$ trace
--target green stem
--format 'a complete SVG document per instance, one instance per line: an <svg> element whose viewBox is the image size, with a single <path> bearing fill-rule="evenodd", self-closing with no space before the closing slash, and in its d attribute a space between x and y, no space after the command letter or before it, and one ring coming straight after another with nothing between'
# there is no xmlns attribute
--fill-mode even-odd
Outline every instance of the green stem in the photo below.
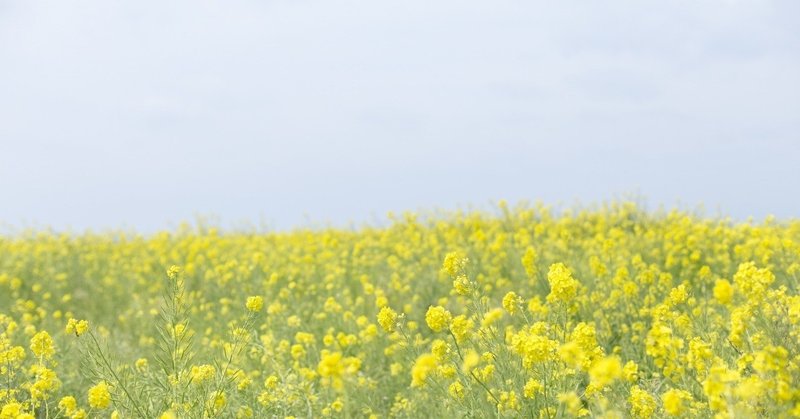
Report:
<svg viewBox="0 0 800 419"><path fill-rule="evenodd" d="M116 382L123 391L136 410L139 417L143 418L147 417L142 410L135 399L131 395L123 384L121 380L116 373L110 363L107 359L103 354L101 349L99 343L94 335L91 331L88 333L91 338L97 350L98 355L103 362L105 366Z"/></svg>

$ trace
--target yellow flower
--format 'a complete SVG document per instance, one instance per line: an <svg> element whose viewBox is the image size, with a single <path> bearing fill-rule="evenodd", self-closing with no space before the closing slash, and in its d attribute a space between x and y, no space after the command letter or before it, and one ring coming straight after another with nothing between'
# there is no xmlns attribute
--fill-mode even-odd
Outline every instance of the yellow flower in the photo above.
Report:
<svg viewBox="0 0 800 419"><path fill-rule="evenodd" d="M40 400L45 400L49 398L50 393L60 387L60 383L54 371L51 370L40 364L32 366L31 371L35 376L35 380L31 385L29 389L32 399L37 401Z"/></svg>
<svg viewBox="0 0 800 419"><path fill-rule="evenodd" d="M673 307L686 301L688 297L688 293L687 293L685 284L682 284L677 287L673 288L670 292L668 299L669 299L669 302Z"/></svg>
<svg viewBox="0 0 800 419"><path fill-rule="evenodd" d="M460 315L453 318L450 326L450 330L456 339L457 343L461 343L470 338L474 325L472 321L464 315Z"/></svg>
<svg viewBox="0 0 800 419"><path fill-rule="evenodd" d="M295 328L300 326L301 322L301 321L300 317L296 315L292 315L287 318L287 325L290 327Z"/></svg>
<svg viewBox="0 0 800 419"><path fill-rule="evenodd" d="M177 280L179 275L181 271L181 268L175 265L173 265L169 267L167 271L167 275L169 279L174 281Z"/></svg>
<svg viewBox="0 0 800 419"><path fill-rule="evenodd" d="M340 412L342 411L344 407L344 402L343 404L342 400L337 398L336 400L331 403L331 408L336 412Z"/></svg>
<svg viewBox="0 0 800 419"><path fill-rule="evenodd" d="M220 412L227 403L227 399L226 394L222 391L218 391L210 396L209 403L210 401L210 410L213 412Z"/></svg>
<svg viewBox="0 0 800 419"><path fill-rule="evenodd" d="M323 384L330 386L337 390L343 388L343 377L355 374L359 371L361 364L361 360L356 357L343 357L342 352L331 352L327 350L321 350L321 359L318 365L317 371L323 379Z"/></svg>
<svg viewBox="0 0 800 419"><path fill-rule="evenodd" d="M159 419L177 419L177 416L173 410L168 410L160 415Z"/></svg>
<svg viewBox="0 0 800 419"><path fill-rule="evenodd" d="M446 255L443 265L443 270L448 273L448 275L455 278L459 273L463 271L465 267L469 260L456 252L451 252Z"/></svg>
<svg viewBox="0 0 800 419"><path fill-rule="evenodd" d="M205 365L195 366L192 367L190 375L193 384L199 385L206 381L210 379L215 375L216 371L213 365L206 364Z"/></svg>
<svg viewBox="0 0 800 419"><path fill-rule="evenodd" d="M16 402L9 402L3 406L0 410L0 418L6 419L4 418L14 419L23 414L23 408L21 404Z"/></svg>
<svg viewBox="0 0 800 419"><path fill-rule="evenodd" d="M662 395L663 406L665 411L670 415L675 416L680 416L686 412L686 403L692 400L691 394L684 390L670 389Z"/></svg>
<svg viewBox="0 0 800 419"><path fill-rule="evenodd" d="M519 404L516 392L512 391L501 391L499 397L500 402L497 407L499 411L503 412L510 411L515 411L519 409Z"/></svg>
<svg viewBox="0 0 800 419"><path fill-rule="evenodd" d="M84 320L79 321L73 318L69 319L65 330L67 334L73 334L73 333L77 336L81 335L88 331L89 327L88 321Z"/></svg>
<svg viewBox="0 0 800 419"><path fill-rule="evenodd" d="M721 304L725 305L729 304L732 300L734 292L732 285L727 281L723 279L718 279L715 283L713 294L717 301Z"/></svg>
<svg viewBox="0 0 800 419"><path fill-rule="evenodd" d="M511 349L521 357L523 366L527 369L531 369L537 364L554 359L558 348L558 342L540 334L531 327L531 331L523 330L518 333L511 336Z"/></svg>
<svg viewBox="0 0 800 419"><path fill-rule="evenodd" d="M788 311L789 319L792 324L796 324L800 323L800 295L788 298Z"/></svg>
<svg viewBox="0 0 800 419"><path fill-rule="evenodd" d="M557 396L558 400L564 407L567 413L572 417L577 417L581 416L581 400L575 392L570 392L568 393L562 393Z"/></svg>
<svg viewBox="0 0 800 419"><path fill-rule="evenodd" d="M30 349L36 357L43 358L50 358L55 352L53 341L50 335L45 331L40 331L34 335L31 339Z"/></svg>
<svg viewBox="0 0 800 419"><path fill-rule="evenodd" d="M378 322L383 329L386 333L390 333L395 330L398 317L397 313L388 306L384 306L379 312L377 316Z"/></svg>
<svg viewBox="0 0 800 419"><path fill-rule="evenodd" d="M436 357L438 362L442 363L446 359L448 352L449 354L450 349L448 344L442 340L437 339L432 342L431 347L431 351Z"/></svg>
<svg viewBox="0 0 800 419"><path fill-rule="evenodd" d="M626 380L630 382L635 382L638 378L638 365L633 361L628 361L623 368L623 375Z"/></svg>
<svg viewBox="0 0 800 419"><path fill-rule="evenodd" d="M75 411L77 410L77 402L75 398L71 396L66 396L61 399L58 404L59 409L64 410L67 415L71 415Z"/></svg>
<svg viewBox="0 0 800 419"><path fill-rule="evenodd" d="M537 274L537 269L536 265L537 255L536 251L532 247L528 247L525 252L521 260L523 266L529 278L535 278Z"/></svg>
<svg viewBox="0 0 800 419"><path fill-rule="evenodd" d="M419 387L424 386L426 380L436 368L436 358L433 354L425 353L418 357L413 366L411 372L412 378L411 387Z"/></svg>
<svg viewBox="0 0 800 419"><path fill-rule="evenodd" d="M566 303L571 301L576 295L579 283L573 278L569 269L562 263L557 263L550 266L547 276L548 281L550 285L550 292L547 298L547 302L557 302Z"/></svg>
<svg viewBox="0 0 800 419"><path fill-rule="evenodd" d="M479 354L473 349L469 349L464 355L462 365L462 372L465 374L469 374L480 362L481 358Z"/></svg>
<svg viewBox="0 0 800 419"><path fill-rule="evenodd" d="M696 371L699 379L704 379L711 362L713 356L713 352L710 345L702 341L701 338L696 337L689 341L689 350L686 356L687 363Z"/></svg>
<svg viewBox="0 0 800 419"><path fill-rule="evenodd" d="M148 367L148 360L145 358L140 358L135 361L135 368L140 372L144 372Z"/></svg>
<svg viewBox="0 0 800 419"><path fill-rule="evenodd" d="M456 294L464 296L469 294L472 290L472 285L466 275L460 273L453 281L453 287Z"/></svg>
<svg viewBox="0 0 800 419"><path fill-rule="evenodd" d="M464 398L464 388L462 384L458 381L454 381L448 388L448 393L455 399L459 399L459 400Z"/></svg>
<svg viewBox="0 0 800 419"><path fill-rule="evenodd" d="M503 310L499 308L495 308L487 312L481 322L482 327L488 327L492 325L498 321L503 317Z"/></svg>
<svg viewBox="0 0 800 419"><path fill-rule="evenodd" d="M536 394L542 392L544 387L541 382L531 377L526 383L523 390L523 395L527 398L534 398Z"/></svg>
<svg viewBox="0 0 800 419"><path fill-rule="evenodd" d="M638 386L633 386L630 391L630 396L628 400L631 407L631 415L638 418L650 418L654 413L656 406L656 402L652 395L643 390Z"/></svg>
<svg viewBox="0 0 800 419"><path fill-rule="evenodd" d="M523 301L517 294L512 291L507 293L504 297L502 301L503 308L512 316L520 310L521 305Z"/></svg>
<svg viewBox="0 0 800 419"><path fill-rule="evenodd" d="M707 377L702 383L704 392L708 400L708 404L711 409L715 411L723 411L727 409L728 399L727 394L731 385L739 380L739 374L735 371L729 369L725 364L723 360L717 357L714 360Z"/></svg>
<svg viewBox="0 0 800 419"><path fill-rule="evenodd" d="M396 376L400 374L403 370L403 365L400 363L392 363L390 366L390 373L392 376Z"/></svg>
<svg viewBox="0 0 800 419"><path fill-rule="evenodd" d="M528 308L527 306L529 312L535 315L541 316L545 316L548 312L548 308L546 304L542 303L538 296L535 296L530 299L528 303Z"/></svg>
<svg viewBox="0 0 800 419"><path fill-rule="evenodd" d="M738 290L751 301L759 301L763 298L769 285L775 281L775 275L769 270L765 268L758 269L753 261L740 264L734 276L734 282Z"/></svg>
<svg viewBox="0 0 800 419"><path fill-rule="evenodd" d="M342 363L342 354L339 352L333 352L323 351L321 359L318 365L318 371L321 377L341 377L345 368Z"/></svg>
<svg viewBox="0 0 800 419"><path fill-rule="evenodd" d="M599 360L589 369L589 375L591 379L591 383L601 388L606 386L623 376L623 368L620 359L615 356L609 356Z"/></svg>
<svg viewBox="0 0 800 419"><path fill-rule="evenodd" d="M110 406L111 398L108 385L104 380L96 385L90 388L88 392L88 402L91 407L97 409L104 409Z"/></svg>
<svg viewBox="0 0 800 419"><path fill-rule="evenodd" d="M440 306L430 306L426 314L425 319L428 326L432 331L436 332L440 332L448 328L451 318L451 314L444 308Z"/></svg>
<svg viewBox="0 0 800 419"><path fill-rule="evenodd" d="M263 307L263 298L260 296L249 296L246 301L246 307L250 312L255 313L260 312Z"/></svg>

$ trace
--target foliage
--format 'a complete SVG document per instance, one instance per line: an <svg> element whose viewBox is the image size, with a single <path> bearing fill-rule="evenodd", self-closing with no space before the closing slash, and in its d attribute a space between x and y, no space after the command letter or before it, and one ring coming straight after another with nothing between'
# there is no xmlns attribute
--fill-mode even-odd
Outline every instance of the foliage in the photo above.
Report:
<svg viewBox="0 0 800 419"><path fill-rule="evenodd" d="M426 217L408 213L383 228L303 230L270 233L222 232L213 228L188 228L146 236L123 233L69 235L34 231L0 239L0 418L67 417L521 417L800 417L800 295L800 221L757 223L703 218L678 211L649 213L627 202L592 210L554 212L542 205L510 207L501 202L497 212L441 213Z"/></svg>

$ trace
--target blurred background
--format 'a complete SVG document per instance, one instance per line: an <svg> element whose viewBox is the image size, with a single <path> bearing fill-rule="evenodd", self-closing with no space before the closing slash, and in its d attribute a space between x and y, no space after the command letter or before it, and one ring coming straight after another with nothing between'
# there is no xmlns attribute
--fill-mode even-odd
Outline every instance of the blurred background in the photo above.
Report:
<svg viewBox="0 0 800 419"><path fill-rule="evenodd" d="M634 196L652 209L661 205L694 208L702 204L709 215L798 217L800 213L800 2L725 0L651 2L629 1L407 1L399 2L321 0L229 1L0 1L0 220L7 229L49 226L59 230L123 228L152 232L201 215L212 215L228 226L247 221L277 229L316 225L380 222L388 211L485 207L497 199L541 201L558 205L588 204Z"/></svg>

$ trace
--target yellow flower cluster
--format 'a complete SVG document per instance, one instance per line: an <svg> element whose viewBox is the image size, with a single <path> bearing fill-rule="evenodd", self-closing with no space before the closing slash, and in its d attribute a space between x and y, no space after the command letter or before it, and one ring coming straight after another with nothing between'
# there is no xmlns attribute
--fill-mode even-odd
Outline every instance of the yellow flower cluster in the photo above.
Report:
<svg viewBox="0 0 800 419"><path fill-rule="evenodd" d="M558 302L565 303L569 302L575 297L578 287L578 283L572 276L571 272L564 264L559 262L550 266L547 277L551 290L547 297L548 302Z"/></svg>
<svg viewBox="0 0 800 419"><path fill-rule="evenodd" d="M221 231L204 222L146 236L128 232L69 234L27 231L0 238L0 419L119 417L367 417L538 417L699 417L800 417L800 221L735 222L674 211L646 212L627 202L591 209L555 210L543 205L502 206L498 211L393 215L389 226L352 229L319 228L267 233Z"/></svg>
<svg viewBox="0 0 800 419"><path fill-rule="evenodd" d="M440 332L448 328L452 317L450 313L443 307L439 306L430 306L425 315L425 320L429 328L434 332Z"/></svg>
<svg viewBox="0 0 800 419"><path fill-rule="evenodd" d="M378 322L385 332L390 333L396 329L396 325L398 317L397 313L389 307L382 307L377 316Z"/></svg>
<svg viewBox="0 0 800 419"><path fill-rule="evenodd" d="M193 384L200 385L214 377L216 371L213 365L205 364L204 365L194 366L192 368L190 374L191 379Z"/></svg>
<svg viewBox="0 0 800 419"><path fill-rule="evenodd" d="M75 334L77 337L85 333L89 330L89 323L85 320L69 319L65 331L68 334Z"/></svg>
<svg viewBox="0 0 800 419"><path fill-rule="evenodd" d="M260 296L252 296L247 298L246 303L246 307L250 312L255 313L260 312L263 307L263 298Z"/></svg>
<svg viewBox="0 0 800 419"><path fill-rule="evenodd" d="M103 381L92 387L88 391L88 402L89 406L95 409L103 409L108 408L111 402L111 396L108 384Z"/></svg>

